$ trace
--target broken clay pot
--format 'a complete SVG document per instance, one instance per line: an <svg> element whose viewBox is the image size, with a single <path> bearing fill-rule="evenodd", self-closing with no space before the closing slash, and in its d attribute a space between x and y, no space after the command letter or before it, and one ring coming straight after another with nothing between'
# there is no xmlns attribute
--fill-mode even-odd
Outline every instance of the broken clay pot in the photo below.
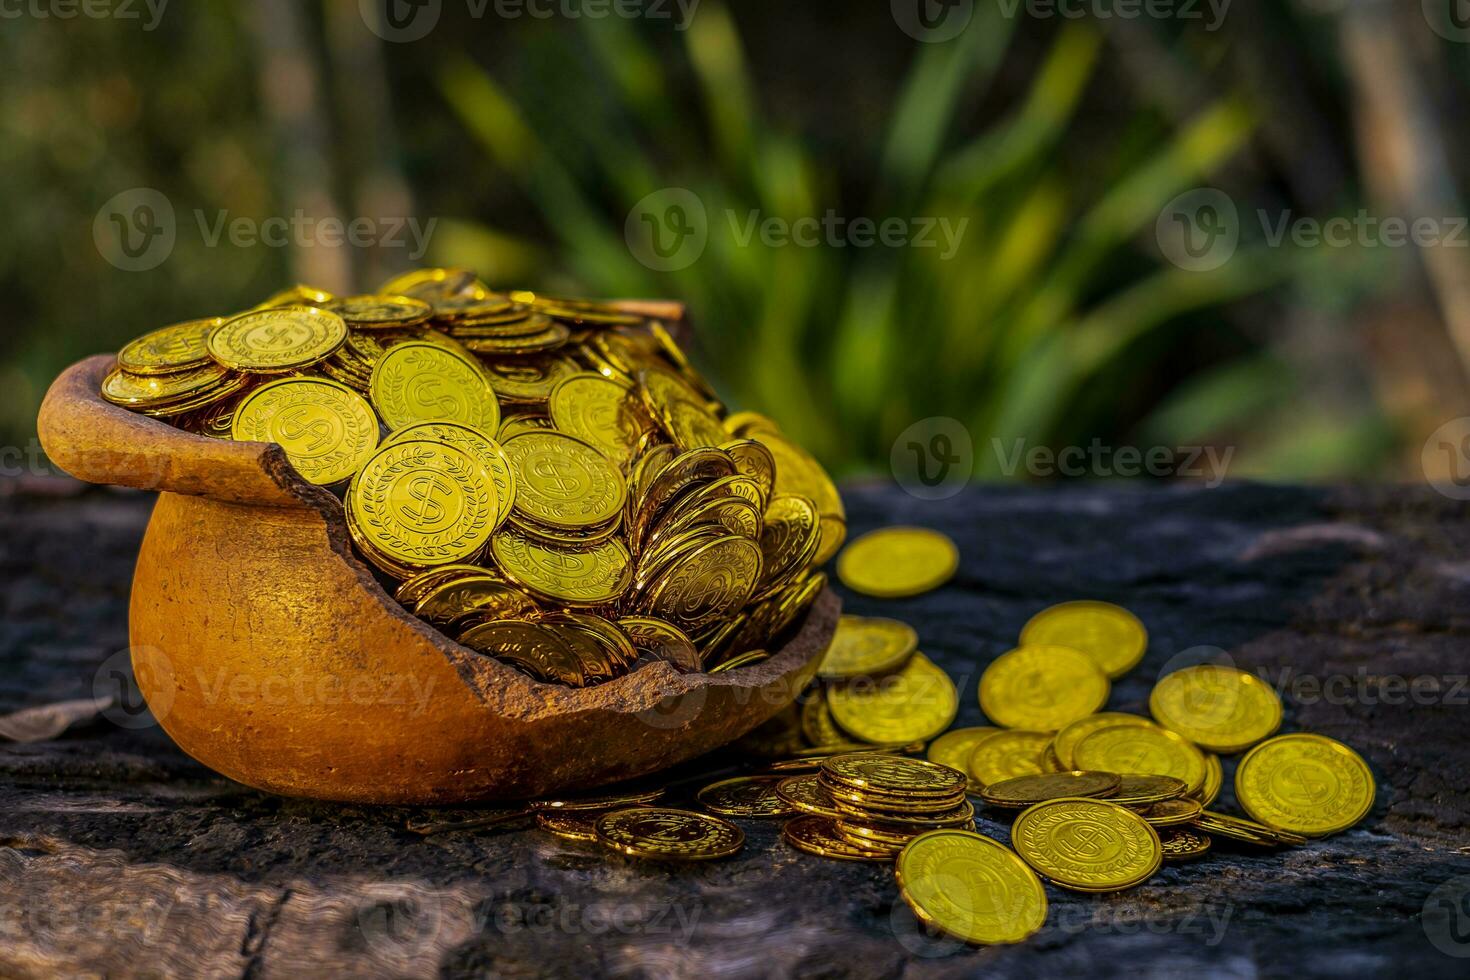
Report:
<svg viewBox="0 0 1470 980"><path fill-rule="evenodd" d="M791 703L811 678L835 628L841 601L829 590L820 596L791 640L767 662L715 675L678 674L669 664L651 663L620 679L581 690L544 684L509 666L460 646L399 606L352 551L340 501L301 479L277 445L214 441L108 404L98 387L116 359L104 354L76 364L54 382L38 419L43 446L54 463L81 480L161 492L141 549L132 592L130 631L136 680L158 722L184 750L207 766L250 787L293 796L377 804L442 804L491 799L522 799L593 787L658 771L737 739Z"/></svg>

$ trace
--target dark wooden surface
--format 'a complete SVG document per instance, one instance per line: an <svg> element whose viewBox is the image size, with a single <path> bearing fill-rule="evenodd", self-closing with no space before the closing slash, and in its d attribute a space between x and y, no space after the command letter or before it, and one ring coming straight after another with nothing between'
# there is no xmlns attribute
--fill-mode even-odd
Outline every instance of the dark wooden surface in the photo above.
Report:
<svg viewBox="0 0 1470 980"><path fill-rule="evenodd" d="M1278 684L1288 702L1288 727L1322 732L1357 747L1379 774L1378 806L1356 830L1280 853L1226 848L1120 895L1088 898L1048 887L1052 913L1045 931L1021 947L964 950L914 931L887 866L828 862L786 848L775 824L744 822L750 842L738 859L687 868L638 863L522 828L419 838L404 830L414 811L325 805L266 796L217 777L179 752L157 728L124 711L48 742L0 745L0 976L507 976L748 977L1175 976L1466 976L1470 951L1470 899L1447 880L1470 875L1470 510L1425 490L1315 490L1238 485L1215 489L976 490L942 503L917 502L892 489L850 488L853 531L899 522L941 527L960 543L963 567L949 588L908 602L848 598L849 611L894 615L917 626L925 649L962 687L961 725L979 723L977 676L1034 612L1055 601L1089 596L1124 603L1145 619L1153 638L1144 665L1116 685L1110 707L1138 712L1160 670L1213 646ZM149 510L148 497L34 482L0 485L0 603L0 712L86 696L114 689L107 668L127 646L126 603L132 559ZM983 819L981 829L1006 840L1006 825Z"/></svg>

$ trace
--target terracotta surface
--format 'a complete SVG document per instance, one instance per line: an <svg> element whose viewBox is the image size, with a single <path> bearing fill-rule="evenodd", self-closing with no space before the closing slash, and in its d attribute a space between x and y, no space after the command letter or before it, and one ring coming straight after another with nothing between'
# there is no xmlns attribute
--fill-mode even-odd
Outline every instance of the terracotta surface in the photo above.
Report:
<svg viewBox="0 0 1470 980"><path fill-rule="evenodd" d="M460 646L401 609L351 551L339 501L301 480L278 447L213 441L110 405L97 392L115 358L101 355L77 364L55 381L38 420L42 443L53 462L81 480L162 491L140 553L132 594L130 631L137 682L162 725L184 750L215 770L250 786L289 795L368 803L429 803L524 798L615 781L658 770L730 742L789 704L810 679L834 629L841 602L830 590L819 598L796 636L768 662L715 676L681 675L665 664L649 665L617 681L579 691L546 684Z"/></svg>

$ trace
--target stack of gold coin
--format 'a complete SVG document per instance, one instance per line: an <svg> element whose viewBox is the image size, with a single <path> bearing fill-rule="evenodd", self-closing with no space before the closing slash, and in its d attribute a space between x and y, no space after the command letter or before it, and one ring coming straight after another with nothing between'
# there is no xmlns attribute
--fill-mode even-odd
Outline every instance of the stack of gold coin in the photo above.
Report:
<svg viewBox="0 0 1470 980"><path fill-rule="evenodd" d="M951 828L973 829L974 809L966 797L964 773L950 767L889 754L859 753L826 758L816 775L790 777L776 784L777 796L806 815L787 824L783 835L794 847L813 853L846 859L892 860L912 839L931 830Z"/></svg>
<svg viewBox="0 0 1470 980"><path fill-rule="evenodd" d="M371 295L340 297L306 286L293 287L242 313L169 326L127 345L102 387L107 400L209 437L279 444L303 480L341 494L346 527L359 555L385 577L403 606L470 647L548 682L585 687L623 676L642 662L664 661L685 672L735 670L764 659L783 642L827 583L820 568L844 543L847 519L836 489L819 464L763 415L727 412L662 323L616 305L492 290L466 269L424 269L393 279Z"/></svg>

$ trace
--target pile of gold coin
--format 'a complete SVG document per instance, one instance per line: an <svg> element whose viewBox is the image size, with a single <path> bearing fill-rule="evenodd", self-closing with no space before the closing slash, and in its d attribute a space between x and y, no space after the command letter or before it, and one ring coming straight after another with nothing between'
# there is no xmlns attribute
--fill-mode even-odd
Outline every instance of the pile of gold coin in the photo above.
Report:
<svg viewBox="0 0 1470 980"><path fill-rule="evenodd" d="M373 295L341 297L298 285L243 313L168 326L127 345L101 389L107 400L204 436L279 445L302 479L340 494L347 529L359 555L382 573L403 606L471 648L515 666L540 680L578 687L606 682L654 659L686 672L738 669L773 652L827 583L820 567L837 553L847 533L842 501L823 468L764 415L727 412L662 323L624 305L554 298L523 291L495 292L465 269L426 269L393 279Z"/></svg>
<svg viewBox="0 0 1470 980"><path fill-rule="evenodd" d="M845 615L802 706L744 745L788 757L768 764L769 773L716 784L725 795L733 782L761 806L729 806L715 811L732 817L791 816L782 836L800 851L842 860L895 861L900 893L919 920L974 944L1017 942L1039 930L1047 916L1044 882L1078 893L1106 893L1139 886L1167 863L1199 859L1219 840L1264 847L1295 845L1349 828L1367 815L1375 800L1375 778L1365 762L1346 745L1312 733L1277 734L1284 716L1280 697L1256 676L1223 664L1200 664L1163 676L1149 698L1150 717L1105 710L1113 681L1138 665L1149 643L1143 623L1119 606L1074 601L1044 610L1027 624L1015 649L997 658L981 677L978 699L991 726L950 729L957 706L955 686L944 672L918 652L918 632L896 620ZM1242 754L1234 773L1234 796L1245 816L1211 811L1226 778L1220 755ZM977 833L972 799L979 799L990 816L1013 822L1008 845ZM927 762L897 754L923 748ZM864 742L886 742L865 752Z"/></svg>

